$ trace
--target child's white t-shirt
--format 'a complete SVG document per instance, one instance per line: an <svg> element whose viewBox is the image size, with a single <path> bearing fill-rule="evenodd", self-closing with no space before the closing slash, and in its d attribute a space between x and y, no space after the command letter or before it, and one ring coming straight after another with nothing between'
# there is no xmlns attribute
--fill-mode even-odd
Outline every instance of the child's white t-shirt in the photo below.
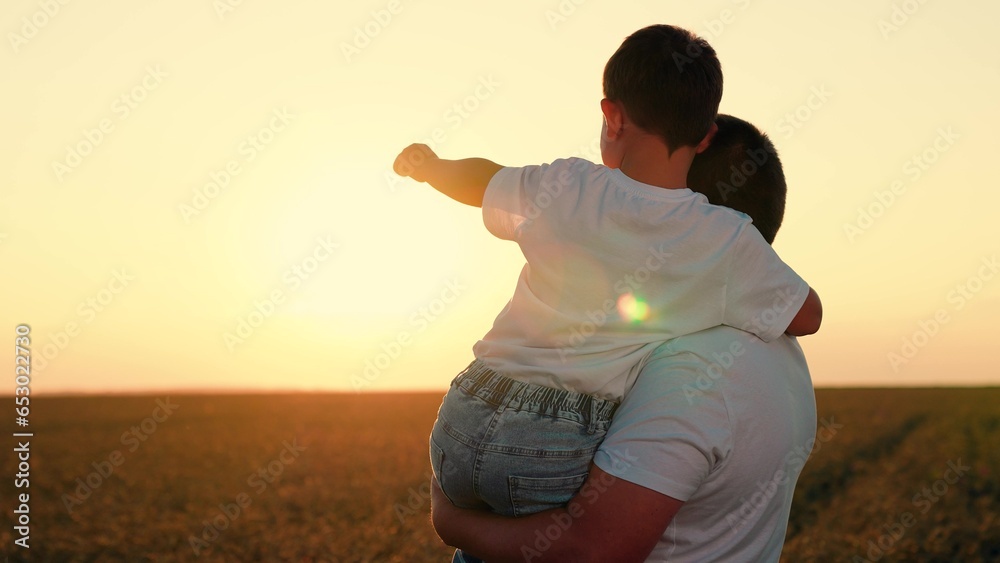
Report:
<svg viewBox="0 0 1000 563"><path fill-rule="evenodd" d="M808 296L808 285L780 259L743 213L710 204L704 196L687 189L666 189L637 182L620 171L575 158L559 160L546 165L501 169L487 186L482 207L485 226L497 237L518 243L526 260L511 300L495 320L493 328L473 347L474 355L495 371L521 381L620 401L635 380L641 360L661 342L723 324L745 330L769 342L783 333Z"/></svg>

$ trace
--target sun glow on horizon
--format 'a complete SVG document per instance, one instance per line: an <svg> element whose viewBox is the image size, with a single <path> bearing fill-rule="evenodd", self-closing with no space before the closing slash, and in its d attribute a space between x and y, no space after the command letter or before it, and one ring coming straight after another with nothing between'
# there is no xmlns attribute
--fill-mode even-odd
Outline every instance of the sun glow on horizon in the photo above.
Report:
<svg viewBox="0 0 1000 563"><path fill-rule="evenodd" d="M587 152L600 132L601 76L605 62L627 34L655 22L679 24L705 36L719 52L727 81L721 111L748 119L769 134L780 152L789 187L785 221L774 248L820 294L826 316L819 334L800 339L818 385L1000 384L989 357L1000 298L1000 278L982 276L982 264L997 254L999 193L991 189L994 133L1000 126L1000 48L990 25L1000 18L1000 4L978 0L960 5L928 3L896 32L879 28L892 7L858 1L838 4L730 2L679 5L645 1L582 4L563 22L545 17L551 7L527 1L485 5L452 1L407 5L362 46L355 44L382 5L244 3L221 15L202 3L134 3L112 0L99 4L68 4L33 35L0 54L4 90L0 222L0 256L8 266L0 283L5 321L32 326L39 393L176 388L315 388L337 390L443 389L472 356L471 349L509 300L524 261L516 244L496 239L483 228L481 212L391 173L392 162L402 147L430 139L444 158L486 157L508 166L535 164ZM639 294L617 297L618 313L636 324L656 314ZM11 21L38 13L37 1L15 0ZM958 285L978 288L961 308L948 298ZM933 335L920 332L944 311L948 319ZM889 358L915 348L903 364ZM129 284L109 286L124 271Z"/></svg>

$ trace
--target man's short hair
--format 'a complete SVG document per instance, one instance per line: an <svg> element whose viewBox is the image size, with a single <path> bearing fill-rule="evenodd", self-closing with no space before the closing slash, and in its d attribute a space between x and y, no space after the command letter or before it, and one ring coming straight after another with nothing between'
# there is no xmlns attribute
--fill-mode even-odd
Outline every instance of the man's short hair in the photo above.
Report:
<svg viewBox="0 0 1000 563"><path fill-rule="evenodd" d="M720 114L716 121L719 128L708 149L696 156L689 171L688 182L690 189L704 194L712 204L726 206L748 215L767 242L772 243L782 222L785 206L787 188L782 166L776 150L769 138L752 124L730 115Z"/></svg>
<svg viewBox="0 0 1000 563"><path fill-rule="evenodd" d="M636 125L646 131L661 136L671 152L683 146L696 146L707 134L717 114L723 91L723 79L721 66L715 51L705 40L686 30L669 25L655 25L637 31L626 39L606 64L603 80L604 96L612 101L621 103L629 119Z"/></svg>

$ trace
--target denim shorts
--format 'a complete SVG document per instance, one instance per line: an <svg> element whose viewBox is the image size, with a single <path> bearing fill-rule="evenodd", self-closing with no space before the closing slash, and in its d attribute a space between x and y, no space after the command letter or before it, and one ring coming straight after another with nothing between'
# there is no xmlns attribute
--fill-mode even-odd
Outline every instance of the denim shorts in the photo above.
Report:
<svg viewBox="0 0 1000 563"><path fill-rule="evenodd" d="M476 360L455 378L441 405L430 439L430 456L434 474L447 497L458 507L483 509L506 516L522 516L565 505L580 488L587 477L592 460L607 432L618 403L578 393L519 382L496 372Z"/></svg>

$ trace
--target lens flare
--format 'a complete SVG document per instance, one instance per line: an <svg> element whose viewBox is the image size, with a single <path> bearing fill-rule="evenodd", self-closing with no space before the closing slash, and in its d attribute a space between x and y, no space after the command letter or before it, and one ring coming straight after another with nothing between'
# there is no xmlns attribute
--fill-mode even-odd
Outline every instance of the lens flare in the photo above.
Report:
<svg viewBox="0 0 1000 563"><path fill-rule="evenodd" d="M642 298L638 297L631 293L627 293L620 296L617 303L618 310L623 319L627 319L633 323L638 323L646 320L649 316L650 310L648 305Z"/></svg>

